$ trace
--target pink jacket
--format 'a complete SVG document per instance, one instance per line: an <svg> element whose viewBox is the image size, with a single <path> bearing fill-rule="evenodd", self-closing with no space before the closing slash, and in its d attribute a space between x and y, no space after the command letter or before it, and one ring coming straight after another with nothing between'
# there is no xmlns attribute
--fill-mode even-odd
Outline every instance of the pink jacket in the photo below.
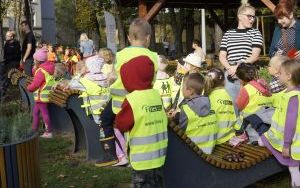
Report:
<svg viewBox="0 0 300 188"><path fill-rule="evenodd" d="M36 70L33 70L33 73L34 77L32 82L27 86L27 90L30 92L33 92L42 87L43 87L46 82L44 73L41 71L36 72ZM55 64L51 62L47 61L43 63L38 67L46 71L51 75L55 74L54 73L55 68Z"/></svg>

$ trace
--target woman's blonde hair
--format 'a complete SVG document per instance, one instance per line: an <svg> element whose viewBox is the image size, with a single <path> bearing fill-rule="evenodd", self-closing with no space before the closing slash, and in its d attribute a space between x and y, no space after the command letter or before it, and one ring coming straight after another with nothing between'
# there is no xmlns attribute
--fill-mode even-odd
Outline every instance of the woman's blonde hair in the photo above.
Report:
<svg viewBox="0 0 300 188"><path fill-rule="evenodd" d="M85 41L89 40L89 39L86 33L82 33L80 36L80 41Z"/></svg>
<svg viewBox="0 0 300 188"><path fill-rule="evenodd" d="M238 8L237 15L239 15L243 13L248 9L251 9L255 11L255 8L251 5L247 2L249 1L246 1L242 0L241 2L241 6Z"/></svg>
<svg viewBox="0 0 300 188"><path fill-rule="evenodd" d="M100 48L99 53L99 55L103 58L105 63L110 64L112 64L114 60L114 55L111 49L107 48Z"/></svg>

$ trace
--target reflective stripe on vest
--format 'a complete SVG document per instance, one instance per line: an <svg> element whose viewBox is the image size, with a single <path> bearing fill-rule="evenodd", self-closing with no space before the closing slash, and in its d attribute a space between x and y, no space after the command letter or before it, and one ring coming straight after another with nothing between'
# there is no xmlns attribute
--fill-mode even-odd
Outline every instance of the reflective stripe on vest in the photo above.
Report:
<svg viewBox="0 0 300 188"><path fill-rule="evenodd" d="M210 101L212 110L214 110L216 114L218 125L217 145L225 142L232 138L235 134L234 133L234 127L238 127L237 122L237 118L234 109L233 103L231 98L227 92L224 88L217 88L213 90L209 96Z"/></svg>
<svg viewBox="0 0 300 188"><path fill-rule="evenodd" d="M280 152L282 152L284 141L284 130L286 123L286 119L288 107L289 100L293 97L295 96L299 99L297 100L300 101L300 92L298 91L290 91L276 96L276 101L278 101L277 108L276 106L275 111L272 117L272 123L270 129L264 134L267 139L272 146L274 148ZM300 160L300 125L299 127L300 121L300 109L298 105L298 118L296 124L296 128L295 132L291 146L291 157L296 160Z"/></svg>
<svg viewBox="0 0 300 188"><path fill-rule="evenodd" d="M81 78L80 81L80 82L85 88L85 89L79 97L83 98L83 105L80 106L85 109L87 115L93 114L96 115L102 114L101 113L108 102L110 99L109 93L109 89L102 87L101 87L95 83L85 78Z"/></svg>
<svg viewBox="0 0 300 188"><path fill-rule="evenodd" d="M162 104L158 91L153 89L148 89L150 90L135 91L125 96L132 109L134 117L134 125L130 132L127 135L127 143L130 149L129 157L131 165L135 170L144 170L156 168L160 167L164 164L167 148L168 139L167 130L167 125L168 121L164 110Z"/></svg>
<svg viewBox="0 0 300 188"><path fill-rule="evenodd" d="M172 90L171 86L172 84L170 78L166 78L168 79L162 79L156 80L154 84L153 89L157 89L158 90L163 102L164 108L167 109L171 106L172 96Z"/></svg>
<svg viewBox="0 0 300 188"><path fill-rule="evenodd" d="M211 154L215 145L217 137L217 132L218 128L216 115L214 111L212 110L208 115L203 117L199 116L186 104L185 103L182 107L182 108L187 116L188 120L188 123L186 131L186 135L190 138L195 140L195 144L207 154Z"/></svg>
<svg viewBox="0 0 300 188"><path fill-rule="evenodd" d="M49 102L49 94L51 90L53 85L54 85L55 81L54 77L51 75L46 71L42 68L38 68L35 72L35 75L40 71L44 74L45 82L44 86L41 88L40 88L33 93L34 99L36 101L47 102L45 103Z"/></svg>
<svg viewBox="0 0 300 188"><path fill-rule="evenodd" d="M248 115L254 114L263 107L268 106L272 107L272 97L264 96L260 91L250 84L248 84L244 86L244 87L247 92L249 97L249 101L247 105L241 112L242 116L245 117L250 116Z"/></svg>
<svg viewBox="0 0 300 188"><path fill-rule="evenodd" d="M112 102L112 109L115 114L117 114L120 110L126 94L128 93L125 89L120 76L120 71L121 67L132 59L139 56L145 56L149 57L152 61L154 65L154 72L155 70L154 78L156 77L157 67L158 67L157 63L158 57L156 52L153 52L146 48L140 47L127 47L122 50L116 54L116 63L115 68L117 76L117 80L110 86L111 90ZM155 79L153 79L152 84L154 84Z"/></svg>

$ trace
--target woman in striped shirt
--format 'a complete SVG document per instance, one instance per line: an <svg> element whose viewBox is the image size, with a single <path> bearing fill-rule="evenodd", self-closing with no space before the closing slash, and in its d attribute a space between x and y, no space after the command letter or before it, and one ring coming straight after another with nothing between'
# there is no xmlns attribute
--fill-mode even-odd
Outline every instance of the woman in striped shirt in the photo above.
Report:
<svg viewBox="0 0 300 188"><path fill-rule="evenodd" d="M262 36L259 30L252 28L256 18L255 15L255 8L248 4L242 4L239 8L237 13L238 23L238 28L229 30L223 36L220 48L219 59L221 63L226 69L226 78L227 76L225 87L234 102L239 91L240 87L239 81L236 79L229 79L231 78L235 78L235 74L238 64L244 62L249 63L253 63L257 61L259 57L261 50L263 41Z"/></svg>

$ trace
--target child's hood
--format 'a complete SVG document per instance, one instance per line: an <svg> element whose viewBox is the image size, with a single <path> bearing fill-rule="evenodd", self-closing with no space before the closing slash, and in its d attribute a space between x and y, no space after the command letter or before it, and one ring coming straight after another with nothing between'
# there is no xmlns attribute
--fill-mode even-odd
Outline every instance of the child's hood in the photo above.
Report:
<svg viewBox="0 0 300 188"><path fill-rule="evenodd" d="M90 57L85 61L87 62L85 62L88 72L93 74L96 73L101 73L101 70L103 66L104 60L100 57L97 55Z"/></svg>
<svg viewBox="0 0 300 188"><path fill-rule="evenodd" d="M55 64L53 62L47 61L39 65L39 68L41 68L48 72L50 75L53 75L55 70Z"/></svg>
<svg viewBox="0 0 300 188"><path fill-rule="evenodd" d="M205 96L200 96L198 95L187 101L187 105L199 116L207 116L210 112L211 108L209 98Z"/></svg>
<svg viewBox="0 0 300 188"><path fill-rule="evenodd" d="M258 90L265 96L270 96L272 95L269 90L267 84L264 80L260 80L256 81L257 80L253 80L248 83L250 84Z"/></svg>

